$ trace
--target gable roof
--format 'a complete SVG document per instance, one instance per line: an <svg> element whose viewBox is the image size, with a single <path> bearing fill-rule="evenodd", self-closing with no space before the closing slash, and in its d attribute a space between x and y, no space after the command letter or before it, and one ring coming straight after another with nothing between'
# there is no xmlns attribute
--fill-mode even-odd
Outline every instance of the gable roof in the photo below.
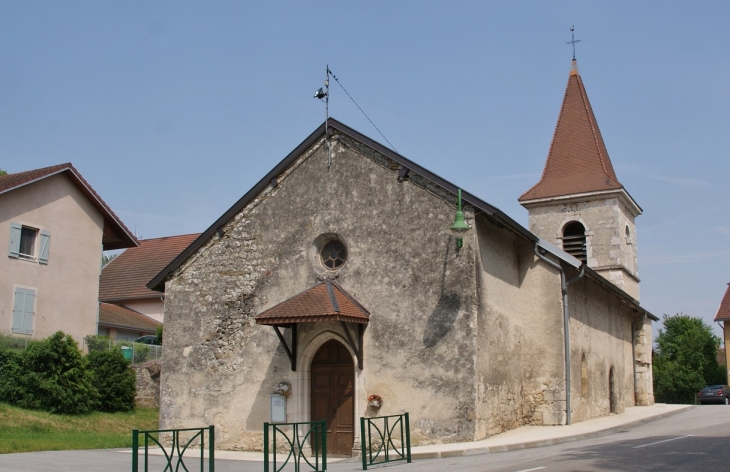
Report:
<svg viewBox="0 0 730 472"><path fill-rule="evenodd" d="M120 328L137 330L147 332L154 333L161 323L143 314L129 308L122 306L106 303L100 303L99 308L99 325Z"/></svg>
<svg viewBox="0 0 730 472"><path fill-rule="evenodd" d="M714 321L730 321L730 282L722 300L715 316Z"/></svg>
<svg viewBox="0 0 730 472"><path fill-rule="evenodd" d="M561 108L541 180L519 198L520 202L538 199L602 191L619 190L624 188L616 176L581 78L577 68L577 62L573 61Z"/></svg>
<svg viewBox="0 0 730 472"><path fill-rule="evenodd" d="M55 175L63 173L69 178L103 216L104 220L103 237L102 241L105 250L114 250L138 246L137 239L74 167L70 162L53 166L17 173L0 176L0 194L5 193Z"/></svg>
<svg viewBox="0 0 730 472"><path fill-rule="evenodd" d="M200 235L199 233L141 240L138 247L128 249L114 259L103 268L100 279L99 296L99 301L120 301L134 299L160 298L160 293L147 288L146 283L156 275Z"/></svg>
<svg viewBox="0 0 730 472"><path fill-rule="evenodd" d="M408 175L417 174L433 184L455 195L460 188L431 172L416 163L342 123L333 118L329 118L293 150L194 241L146 285L149 289L164 292L164 284L168 277L202 246L221 228L253 200L310 147L324 137L326 130L332 133L336 131L374 150L401 165L401 171L408 170ZM496 224L512 231L533 244L537 244L540 238L526 229L500 210L472 194L462 190L462 201L473 206L477 213L486 217ZM638 312L658 322L658 318L639 305L638 301L594 271L586 266L585 273L605 288L619 296L625 303Z"/></svg>
<svg viewBox="0 0 730 472"><path fill-rule="evenodd" d="M256 323L264 325L277 325L307 322L332 321L342 321L363 324L369 323L369 312L334 281L326 280L255 316Z"/></svg>

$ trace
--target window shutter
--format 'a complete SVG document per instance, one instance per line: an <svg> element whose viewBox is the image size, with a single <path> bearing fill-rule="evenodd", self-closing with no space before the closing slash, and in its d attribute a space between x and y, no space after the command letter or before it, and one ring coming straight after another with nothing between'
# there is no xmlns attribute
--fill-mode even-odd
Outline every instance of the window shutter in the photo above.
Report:
<svg viewBox="0 0 730 472"><path fill-rule="evenodd" d="M21 235L22 225L15 223L11 223L10 237L9 248L9 257L18 258L20 249Z"/></svg>
<svg viewBox="0 0 730 472"><path fill-rule="evenodd" d="M26 289L25 292L25 304L24 311L23 332L26 334L31 334L33 331L33 318L35 310L35 300L36 296L34 290Z"/></svg>
<svg viewBox="0 0 730 472"><path fill-rule="evenodd" d="M40 264L48 264L49 252L50 236L50 232L46 230L42 230L40 233L40 243L39 260L38 258Z"/></svg>
<svg viewBox="0 0 730 472"><path fill-rule="evenodd" d="M13 310L13 318L12 331L16 333L20 333L23 331L24 317L25 311L26 289L20 288L16 288L15 290Z"/></svg>

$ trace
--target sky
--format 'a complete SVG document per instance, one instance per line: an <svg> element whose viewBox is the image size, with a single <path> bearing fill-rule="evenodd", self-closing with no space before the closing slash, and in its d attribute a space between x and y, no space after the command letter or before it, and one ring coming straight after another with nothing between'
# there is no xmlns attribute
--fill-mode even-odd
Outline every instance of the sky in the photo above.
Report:
<svg viewBox="0 0 730 472"><path fill-rule="evenodd" d="M642 305L656 315L686 313L711 323L730 278L730 163L727 140L730 117L730 2L616 1L605 2L371 1L364 2L128 1L0 2L0 168L12 173L71 161L127 226L143 238L202 232L324 121L325 108L312 94L322 85L327 65L399 153L494 205L527 228L527 212L516 199L539 180L560 109L572 58L570 28L575 24L577 64L618 178L645 212L636 221ZM330 115L381 143L388 144L337 84L331 81Z"/></svg>

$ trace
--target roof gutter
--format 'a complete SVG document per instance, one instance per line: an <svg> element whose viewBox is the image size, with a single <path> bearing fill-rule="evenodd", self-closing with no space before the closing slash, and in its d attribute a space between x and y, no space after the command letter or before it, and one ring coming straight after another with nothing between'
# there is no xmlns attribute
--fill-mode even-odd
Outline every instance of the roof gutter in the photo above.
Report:
<svg viewBox="0 0 730 472"><path fill-rule="evenodd" d="M563 257L557 251L552 250L554 246L540 239L535 243L534 252L537 257L560 272L561 280L561 287L563 310L564 336L565 379L566 401L566 425L572 425L571 404L571 373L570 342L570 321L568 303L568 287L577 281L585 275L585 264L580 264L580 270L578 275L572 279L566 280L565 272L561 264L554 262L543 255L549 252L575 267L575 262ZM579 261L566 253L567 256L579 262Z"/></svg>

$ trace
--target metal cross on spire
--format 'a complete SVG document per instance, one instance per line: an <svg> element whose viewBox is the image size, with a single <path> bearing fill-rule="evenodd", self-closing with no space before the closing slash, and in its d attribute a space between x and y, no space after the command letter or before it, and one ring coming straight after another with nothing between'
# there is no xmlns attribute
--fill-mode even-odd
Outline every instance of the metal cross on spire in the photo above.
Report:
<svg viewBox="0 0 730 472"><path fill-rule="evenodd" d="M577 42L581 42L581 40L575 40L574 35L574 25L570 28L571 34L571 41L567 42L565 43L567 44L571 44L572 46L573 54L573 58L574 62L576 60L575 53L575 45Z"/></svg>

